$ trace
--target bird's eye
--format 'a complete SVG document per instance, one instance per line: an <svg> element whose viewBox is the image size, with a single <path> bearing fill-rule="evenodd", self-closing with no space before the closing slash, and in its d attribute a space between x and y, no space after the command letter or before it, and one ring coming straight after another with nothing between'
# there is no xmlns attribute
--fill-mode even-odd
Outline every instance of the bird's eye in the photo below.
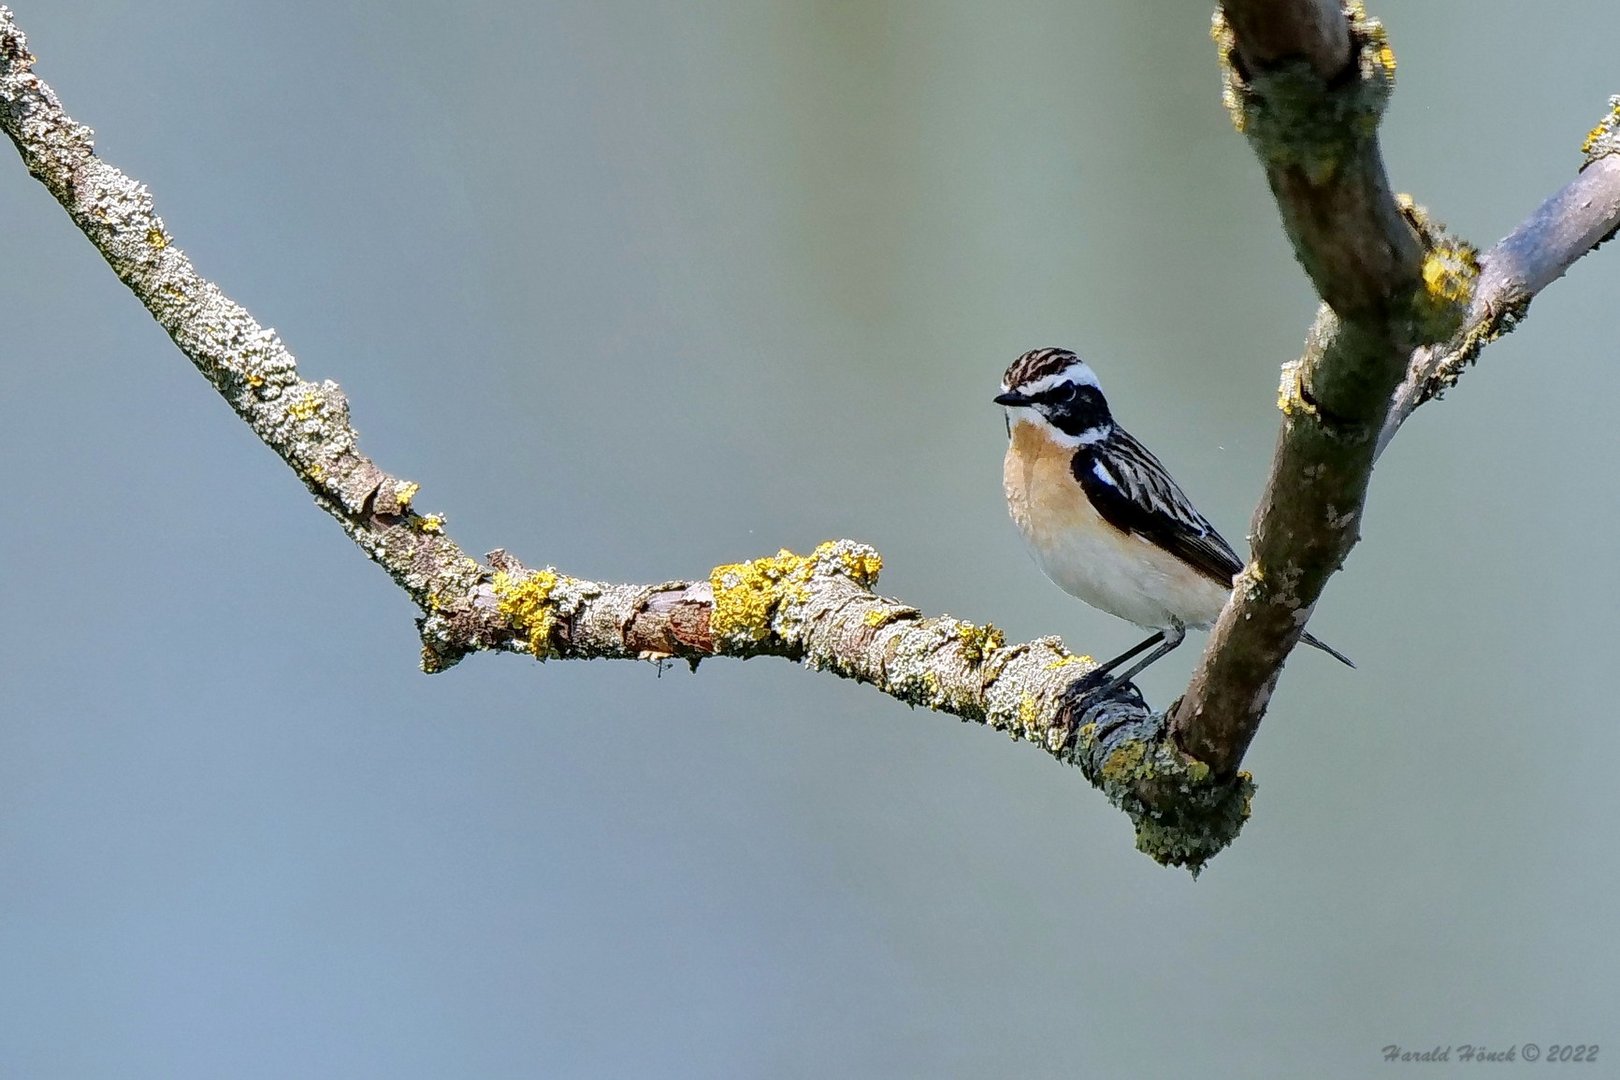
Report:
<svg viewBox="0 0 1620 1080"><path fill-rule="evenodd" d="M1056 403L1066 404L1074 401L1079 390L1075 383L1069 382L1054 388L1051 392L1051 400Z"/></svg>

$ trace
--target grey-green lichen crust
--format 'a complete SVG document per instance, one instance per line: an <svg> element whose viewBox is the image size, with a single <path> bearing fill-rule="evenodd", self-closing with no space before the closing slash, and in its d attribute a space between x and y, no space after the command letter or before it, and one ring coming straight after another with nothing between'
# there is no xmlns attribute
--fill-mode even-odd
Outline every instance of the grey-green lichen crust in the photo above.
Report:
<svg viewBox="0 0 1620 1080"><path fill-rule="evenodd" d="M1281 63L1265 71L1244 72L1238 59L1236 38L1223 9L1217 6L1210 33L1219 51L1223 99L1236 129L1246 136L1264 161L1274 168L1298 167L1315 184L1326 183L1375 133L1394 85L1396 59L1381 22L1368 16L1360 0L1346 5L1354 54L1354 82L1329 87L1310 62L1302 58Z"/></svg>
<svg viewBox="0 0 1620 1080"><path fill-rule="evenodd" d="M1082 704L1068 757L1110 801L1126 813L1134 825L1137 848L1162 865L1184 867L1196 876L1212 857L1234 841L1249 817L1255 786L1249 773L1242 771L1226 780L1215 777L1207 766L1177 750L1167 733L1167 716L1147 713L1134 693L1099 702Z"/></svg>

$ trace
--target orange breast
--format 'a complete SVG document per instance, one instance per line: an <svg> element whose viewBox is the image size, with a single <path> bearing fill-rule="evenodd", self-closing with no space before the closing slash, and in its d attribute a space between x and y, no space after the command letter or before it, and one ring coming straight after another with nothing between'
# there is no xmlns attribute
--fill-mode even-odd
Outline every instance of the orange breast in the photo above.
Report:
<svg viewBox="0 0 1620 1080"><path fill-rule="evenodd" d="M1208 627L1218 615L1230 590L1140 536L1127 533L1101 519L1070 470L1074 449L1058 445L1036 423L1015 423L1004 464L1004 486L1010 512L1044 573L1064 590L1094 606L1145 627L1162 628L1177 622L1193 627Z"/></svg>

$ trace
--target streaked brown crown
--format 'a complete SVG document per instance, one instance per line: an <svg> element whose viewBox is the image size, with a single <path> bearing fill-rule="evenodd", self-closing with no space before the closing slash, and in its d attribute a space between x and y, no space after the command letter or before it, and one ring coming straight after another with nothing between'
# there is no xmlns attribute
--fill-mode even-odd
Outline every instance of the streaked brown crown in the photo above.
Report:
<svg viewBox="0 0 1620 1080"><path fill-rule="evenodd" d="M1032 382L1059 373L1079 359L1071 350L1054 347L1030 350L1018 358L1004 373L1003 384L1007 389L1014 389Z"/></svg>

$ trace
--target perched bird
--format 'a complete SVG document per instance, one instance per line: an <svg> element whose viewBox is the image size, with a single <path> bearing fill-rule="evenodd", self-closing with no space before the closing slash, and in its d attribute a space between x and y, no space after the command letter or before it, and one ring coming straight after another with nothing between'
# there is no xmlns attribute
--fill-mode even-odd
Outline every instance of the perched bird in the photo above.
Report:
<svg viewBox="0 0 1620 1080"><path fill-rule="evenodd" d="M1086 675L1085 688L1111 692L1181 644L1187 627L1209 628L1220 615L1242 565L1230 545L1193 505L1157 458L1115 421L1091 368L1068 349L1047 348L1029 351L1008 367L996 403L1005 407L1009 444L1004 463L1004 486L1010 512L1044 573L1065 591L1106 612L1156 632L1150 638ZM1306 632L1301 640L1354 667L1349 659ZM1104 684L1109 672L1154 646L1151 654Z"/></svg>

